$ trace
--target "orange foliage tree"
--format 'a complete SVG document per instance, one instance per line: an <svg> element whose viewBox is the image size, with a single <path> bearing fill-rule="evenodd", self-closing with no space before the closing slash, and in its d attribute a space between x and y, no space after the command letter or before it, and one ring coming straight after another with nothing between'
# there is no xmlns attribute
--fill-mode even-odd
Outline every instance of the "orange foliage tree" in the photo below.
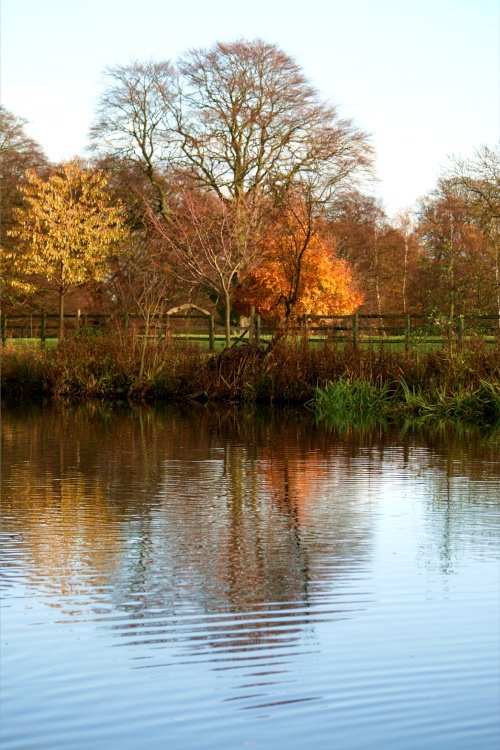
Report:
<svg viewBox="0 0 500 750"><path fill-rule="evenodd" d="M236 307L245 312L253 304L265 320L273 324L295 320L304 315L333 315L352 314L361 304L364 298L356 287L352 269L348 262L337 257L335 241L325 236L311 214L299 210L296 205L283 212L270 226L262 243L261 262L241 277L237 295Z"/></svg>

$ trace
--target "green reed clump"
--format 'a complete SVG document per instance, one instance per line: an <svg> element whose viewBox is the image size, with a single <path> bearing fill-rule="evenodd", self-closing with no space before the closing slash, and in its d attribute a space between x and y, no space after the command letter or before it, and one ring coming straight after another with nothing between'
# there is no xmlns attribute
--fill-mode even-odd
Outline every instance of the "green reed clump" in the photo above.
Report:
<svg viewBox="0 0 500 750"><path fill-rule="evenodd" d="M403 397L398 411L420 417L432 417L450 419L461 419L467 421L480 421L494 424L500 420L500 383L481 379L478 384L458 385L453 391L442 385L436 385L432 388L410 388L403 379L400 384Z"/></svg>
<svg viewBox="0 0 500 750"><path fill-rule="evenodd" d="M366 380L357 379L353 380L343 376L339 380L329 382L323 387L317 387L312 403L318 417L326 419L338 419L350 415L358 417L371 416L378 417L387 413L390 402L391 394L389 383L381 382L374 384Z"/></svg>

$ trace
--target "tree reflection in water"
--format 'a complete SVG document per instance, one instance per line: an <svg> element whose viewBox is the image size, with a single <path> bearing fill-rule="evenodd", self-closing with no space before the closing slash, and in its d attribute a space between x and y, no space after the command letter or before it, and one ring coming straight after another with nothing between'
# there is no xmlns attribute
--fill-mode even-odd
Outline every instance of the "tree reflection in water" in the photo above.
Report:
<svg viewBox="0 0 500 750"><path fill-rule="evenodd" d="M106 618L111 610L124 612L126 618L113 626L129 640L139 629L142 639L153 638L156 644L183 636L174 625L201 615L213 617L210 633L189 635L190 647L203 651L207 647L239 650L258 645L289 646L320 617L351 618L371 595L365 579L372 552L373 504L382 476L403 471L432 472L429 505L444 502L440 484L454 482L454 494L434 532L444 568L453 566L455 527L464 523L463 506L483 502L457 483L456 477L481 478L493 459L495 447L449 428L396 431L389 429L337 431L316 425L309 414L301 410L264 410L194 405L125 409L93 404L74 408L62 406L3 410L3 525L5 533L24 535L20 554L7 559L7 586L9 566L28 565L31 586L46 589L51 605L60 608L64 616ZM360 579L358 596L343 599L344 582Z"/></svg>

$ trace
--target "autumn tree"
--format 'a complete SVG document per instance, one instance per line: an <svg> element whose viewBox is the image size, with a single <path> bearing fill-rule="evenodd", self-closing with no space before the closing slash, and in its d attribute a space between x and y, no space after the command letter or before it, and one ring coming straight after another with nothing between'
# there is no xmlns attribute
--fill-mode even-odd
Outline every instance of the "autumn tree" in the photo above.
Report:
<svg viewBox="0 0 500 750"><path fill-rule="evenodd" d="M108 188L113 200L121 205L129 235L126 253L114 254L111 259L109 276L107 274L105 287L108 304L119 307L123 313L138 313L145 318L162 312L168 306L185 301L188 290L169 272L169 258L168 249L149 221L147 207L155 205L156 191L137 162L124 159L114 156L108 156L94 160L94 167L106 173L108 180Z"/></svg>
<svg viewBox="0 0 500 750"><path fill-rule="evenodd" d="M23 205L13 212L16 223L8 234L18 242L9 255L14 267L21 282L33 275L44 279L53 285L58 292L59 302L59 337L63 338L64 326L64 297L70 287L92 281L102 280L106 275L110 253L127 237L120 206L113 205L106 190L107 181L105 175L97 171L85 169L77 160L62 164L45 180L32 171L27 173L26 184L22 187Z"/></svg>
<svg viewBox="0 0 500 750"><path fill-rule="evenodd" d="M466 200L458 194L446 180L441 180L436 191L422 199L419 214L419 231L422 237L423 247L418 284L418 288L427 309L443 315L451 321L459 314L491 312L495 302L494 290L495 280L493 275L489 242L471 215Z"/></svg>
<svg viewBox="0 0 500 750"><path fill-rule="evenodd" d="M339 255L351 264L364 297L363 312L382 314L407 311L414 301L411 297L412 281L420 251L413 219L408 214L397 217L394 222L390 223L378 200L372 196L356 191L343 194L328 213L330 230L337 241Z"/></svg>
<svg viewBox="0 0 500 750"><path fill-rule="evenodd" d="M242 276L237 298L240 306L254 305L266 320L275 323L283 322L285 325L303 315L328 315L349 314L361 304L362 296L356 288L351 267L336 255L336 244L321 232L321 223L312 213L311 206L296 197L275 211L274 220L268 225L266 234L262 241L262 257L260 263Z"/></svg>
<svg viewBox="0 0 500 750"><path fill-rule="evenodd" d="M0 174L2 187L0 191L0 212L2 227L1 243L2 247L2 292L3 304L18 302L20 298L19 293L12 284L13 276L13 270L6 255L12 250L14 240L9 234L14 222L14 211L22 205L23 199L21 188L28 170L35 170L42 174L48 167L48 162L39 144L28 135L25 128L26 122L21 118L15 116L4 107L0 105Z"/></svg>
<svg viewBox="0 0 500 750"><path fill-rule="evenodd" d="M448 188L465 201L471 222L479 227L485 237L485 245L489 245L492 270L495 280L495 293L496 311L500 317L500 147L491 148L487 146L483 146L477 150L472 158L468 159L454 158L445 175Z"/></svg>

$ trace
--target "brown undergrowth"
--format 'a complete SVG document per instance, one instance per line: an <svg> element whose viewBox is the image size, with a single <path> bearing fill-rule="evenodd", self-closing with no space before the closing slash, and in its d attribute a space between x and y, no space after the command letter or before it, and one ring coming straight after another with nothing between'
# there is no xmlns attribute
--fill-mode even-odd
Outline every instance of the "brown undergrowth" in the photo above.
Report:
<svg viewBox="0 0 500 750"><path fill-rule="evenodd" d="M52 349L24 348L9 343L3 348L2 389L4 395L15 396L40 395L45 397L81 400L90 398L141 401L183 398L214 400L304 403L314 397L316 390L336 381L364 383L384 389L390 397L406 401L411 394L444 399L458 392L471 392L487 383L496 388L499 381L499 349L474 340L461 347L437 349L429 352L409 351L391 351L382 347L358 348L330 345L311 347L306 339L278 340L265 349L246 345L227 349L216 356L195 345L182 344L168 339L145 340L140 337L126 337L117 330L116 334L87 334L68 338Z"/></svg>

